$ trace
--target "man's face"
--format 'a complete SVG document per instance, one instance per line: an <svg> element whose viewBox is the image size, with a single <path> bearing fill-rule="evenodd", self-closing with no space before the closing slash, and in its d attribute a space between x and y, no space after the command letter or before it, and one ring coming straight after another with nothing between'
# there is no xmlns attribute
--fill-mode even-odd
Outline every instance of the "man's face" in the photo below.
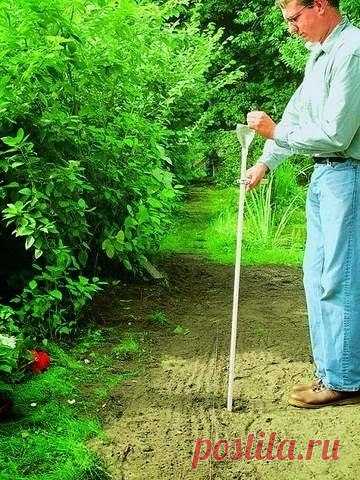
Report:
<svg viewBox="0 0 360 480"><path fill-rule="evenodd" d="M316 0L311 7L305 7L297 0L291 0L286 7L282 8L282 13L284 18L287 22L290 32L301 37L306 41L316 42L321 40L324 33L324 16L323 14L326 1L322 0Z"/></svg>

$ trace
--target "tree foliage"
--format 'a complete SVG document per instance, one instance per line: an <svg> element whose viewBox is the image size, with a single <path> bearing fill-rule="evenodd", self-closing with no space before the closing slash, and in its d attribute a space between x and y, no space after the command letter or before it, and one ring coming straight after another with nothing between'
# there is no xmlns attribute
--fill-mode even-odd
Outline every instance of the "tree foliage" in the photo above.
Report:
<svg viewBox="0 0 360 480"><path fill-rule="evenodd" d="M202 106L214 86L207 85L204 74L209 68L213 52L217 47L217 35L201 33L193 21L177 31L165 22L166 12L152 4L138 4L132 0L19 0L15 2L0 1L1 78L0 83L0 123L2 127L0 205L2 214L1 237L3 243L10 243L17 256L26 252L24 264L12 263L5 274L7 283L16 284L17 294L8 305L0 307L0 330L4 331L9 317L22 327L23 333L40 337L70 333L84 306L102 286L106 271L102 268L104 257L109 257L131 272L140 272L145 259L154 252L169 225L171 212L180 195L182 182L201 169L204 148L199 140L198 123L203 113ZM189 154L197 151L197 167Z"/></svg>

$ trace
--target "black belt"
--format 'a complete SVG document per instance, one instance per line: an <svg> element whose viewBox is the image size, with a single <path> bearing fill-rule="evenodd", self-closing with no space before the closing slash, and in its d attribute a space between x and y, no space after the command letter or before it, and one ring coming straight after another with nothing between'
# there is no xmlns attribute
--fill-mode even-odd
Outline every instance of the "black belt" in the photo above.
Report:
<svg viewBox="0 0 360 480"><path fill-rule="evenodd" d="M342 163L347 161L348 159L349 158L339 157L315 157L314 155L313 160L316 163L324 164L335 163Z"/></svg>

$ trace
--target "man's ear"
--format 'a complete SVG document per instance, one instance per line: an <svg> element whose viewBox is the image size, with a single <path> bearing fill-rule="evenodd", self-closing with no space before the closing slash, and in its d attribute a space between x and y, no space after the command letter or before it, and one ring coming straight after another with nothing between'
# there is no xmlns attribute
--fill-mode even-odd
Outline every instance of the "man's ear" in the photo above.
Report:
<svg viewBox="0 0 360 480"><path fill-rule="evenodd" d="M319 14L323 15L325 13L326 9L328 6L329 5L328 0L315 0L314 3L314 8L316 8Z"/></svg>

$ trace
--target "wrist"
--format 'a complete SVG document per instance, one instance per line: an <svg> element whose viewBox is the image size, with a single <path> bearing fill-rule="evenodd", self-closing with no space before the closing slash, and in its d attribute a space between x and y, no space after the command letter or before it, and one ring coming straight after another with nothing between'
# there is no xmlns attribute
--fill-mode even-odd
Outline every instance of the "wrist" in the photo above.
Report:
<svg viewBox="0 0 360 480"><path fill-rule="evenodd" d="M263 166L264 172L266 175L270 170L270 169L266 163L262 162L258 162L258 166L259 164L262 168Z"/></svg>

